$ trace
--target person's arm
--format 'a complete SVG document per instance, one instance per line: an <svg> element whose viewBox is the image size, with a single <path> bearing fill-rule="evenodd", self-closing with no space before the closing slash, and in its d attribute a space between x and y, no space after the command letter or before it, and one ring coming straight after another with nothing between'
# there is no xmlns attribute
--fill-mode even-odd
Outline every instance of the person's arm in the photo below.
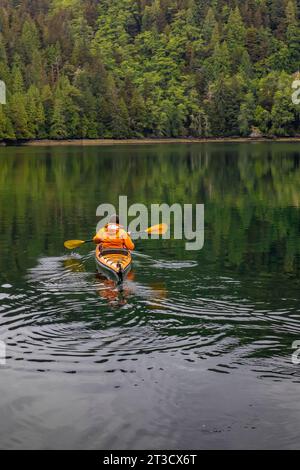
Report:
<svg viewBox="0 0 300 470"><path fill-rule="evenodd" d="M126 232L126 235L124 239L125 245L127 249L131 251L134 250L135 246L130 237Z"/></svg>
<svg viewBox="0 0 300 470"><path fill-rule="evenodd" d="M99 244L101 241L99 237L98 238L98 234L97 234L93 237L93 241L95 244Z"/></svg>
<svg viewBox="0 0 300 470"><path fill-rule="evenodd" d="M93 238L94 243L97 244L101 243L103 240L103 228L98 231L98 232Z"/></svg>

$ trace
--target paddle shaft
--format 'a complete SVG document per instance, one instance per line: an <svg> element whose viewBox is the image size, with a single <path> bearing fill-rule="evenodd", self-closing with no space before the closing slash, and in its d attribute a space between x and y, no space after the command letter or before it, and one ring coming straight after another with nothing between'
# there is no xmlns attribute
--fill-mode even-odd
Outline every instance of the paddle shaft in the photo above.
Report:
<svg viewBox="0 0 300 470"><path fill-rule="evenodd" d="M144 230L143 233L159 235L166 233L168 226L165 224L161 224L154 226ZM84 241L80 240L69 240L64 243L64 246L68 249L72 249L77 248L82 245L86 243L90 243L94 242L94 238L93 239ZM129 232L128 235L140 235L142 232Z"/></svg>

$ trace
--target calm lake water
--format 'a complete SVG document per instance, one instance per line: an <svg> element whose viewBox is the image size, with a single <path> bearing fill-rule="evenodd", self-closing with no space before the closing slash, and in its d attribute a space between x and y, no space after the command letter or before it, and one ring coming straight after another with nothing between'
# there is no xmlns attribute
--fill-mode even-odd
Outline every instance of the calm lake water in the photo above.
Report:
<svg viewBox="0 0 300 470"><path fill-rule="evenodd" d="M300 149L297 143L214 144L210 143L104 147L0 148L0 339L6 343L6 364L0 365L0 448L154 449L251 448L298 448L300 440L300 366L292 363L292 342L300 339ZM96 209L102 201L117 205L119 195L128 195L128 203L205 203L205 242L202 251L185 251L183 241L138 240L133 271L121 291L97 275L91 244L70 253L63 248L64 239L92 237L97 222Z"/></svg>

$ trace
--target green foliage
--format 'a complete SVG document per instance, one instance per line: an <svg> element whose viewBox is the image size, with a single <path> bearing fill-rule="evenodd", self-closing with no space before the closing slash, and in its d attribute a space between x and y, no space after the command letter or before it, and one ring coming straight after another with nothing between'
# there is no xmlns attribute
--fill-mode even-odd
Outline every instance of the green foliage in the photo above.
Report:
<svg viewBox="0 0 300 470"><path fill-rule="evenodd" d="M33 8L26 2L20 2L17 15L12 0L7 0L0 11L0 78L7 84L8 103L0 112L0 139L61 138L123 138L151 136L163 137L249 135L253 126L266 135L293 135L299 132L299 111L291 102L291 85L300 63L300 30L298 14L299 3L294 0L203 1L199 0L101 0L101 6L93 0L54 0L50 2L39 0L39 8Z"/></svg>
<svg viewBox="0 0 300 470"><path fill-rule="evenodd" d="M243 82L241 78L237 76L235 77L220 78L217 82L211 85L207 108L207 112L209 116L214 116L214 119L211 123L211 127L212 135L233 136L239 135L240 131L239 121L238 121L243 91Z"/></svg>
<svg viewBox="0 0 300 470"><path fill-rule="evenodd" d="M252 92L246 93L245 100L241 104L238 119L240 135L244 136L249 136L253 127L254 123L255 107L255 98Z"/></svg>
<svg viewBox="0 0 300 470"><path fill-rule="evenodd" d="M0 139L9 139L13 140L16 138L10 118L6 113L7 108L3 105L0 105Z"/></svg>
<svg viewBox="0 0 300 470"><path fill-rule="evenodd" d="M33 85L29 89L27 95L26 103L26 107L28 118L28 122L29 132L36 138L42 138L46 136L45 127L45 114L39 89Z"/></svg>
<svg viewBox="0 0 300 470"><path fill-rule="evenodd" d="M255 110L255 122L261 132L265 134L268 134L270 126L271 119L270 112L263 108L262 106L258 105Z"/></svg>
<svg viewBox="0 0 300 470"><path fill-rule="evenodd" d="M10 117L13 127L16 138L20 140L33 138L34 136L30 129L29 117L27 112L26 101L26 96L18 92L13 94L11 98L9 103Z"/></svg>

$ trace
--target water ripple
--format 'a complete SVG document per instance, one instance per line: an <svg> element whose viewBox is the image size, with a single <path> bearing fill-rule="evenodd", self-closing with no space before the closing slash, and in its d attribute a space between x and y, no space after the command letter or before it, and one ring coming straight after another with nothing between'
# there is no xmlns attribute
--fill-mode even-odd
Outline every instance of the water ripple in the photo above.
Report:
<svg viewBox="0 0 300 470"><path fill-rule="evenodd" d="M179 355L190 364L210 358L220 359L209 370L215 373L231 374L241 364L257 362L263 367L255 369L260 377L271 377L277 380L288 377L298 381L292 366L290 371L276 366L276 359L283 356L288 364L291 342L300 335L300 318L291 298L284 309L279 305L271 309L259 307L261 302L248 299L246 294L240 299L241 281L228 276L215 277L207 275L199 276L198 262L170 262L154 261L149 255L143 263L136 262L134 275L125 282L122 289L116 287L113 283L98 276L92 266L92 254L83 257L73 255L61 257L41 258L37 266L28 271L22 288L4 284L0 287L0 335L6 341L9 364L29 369L70 371L71 363L73 372L82 367L96 372L100 366L109 372L115 369L117 363L137 360L140 354L163 353ZM145 279L149 274L149 282L141 284L138 276L142 269ZM180 269L181 276L177 279L172 273ZM160 273L153 279L153 266Z"/></svg>

